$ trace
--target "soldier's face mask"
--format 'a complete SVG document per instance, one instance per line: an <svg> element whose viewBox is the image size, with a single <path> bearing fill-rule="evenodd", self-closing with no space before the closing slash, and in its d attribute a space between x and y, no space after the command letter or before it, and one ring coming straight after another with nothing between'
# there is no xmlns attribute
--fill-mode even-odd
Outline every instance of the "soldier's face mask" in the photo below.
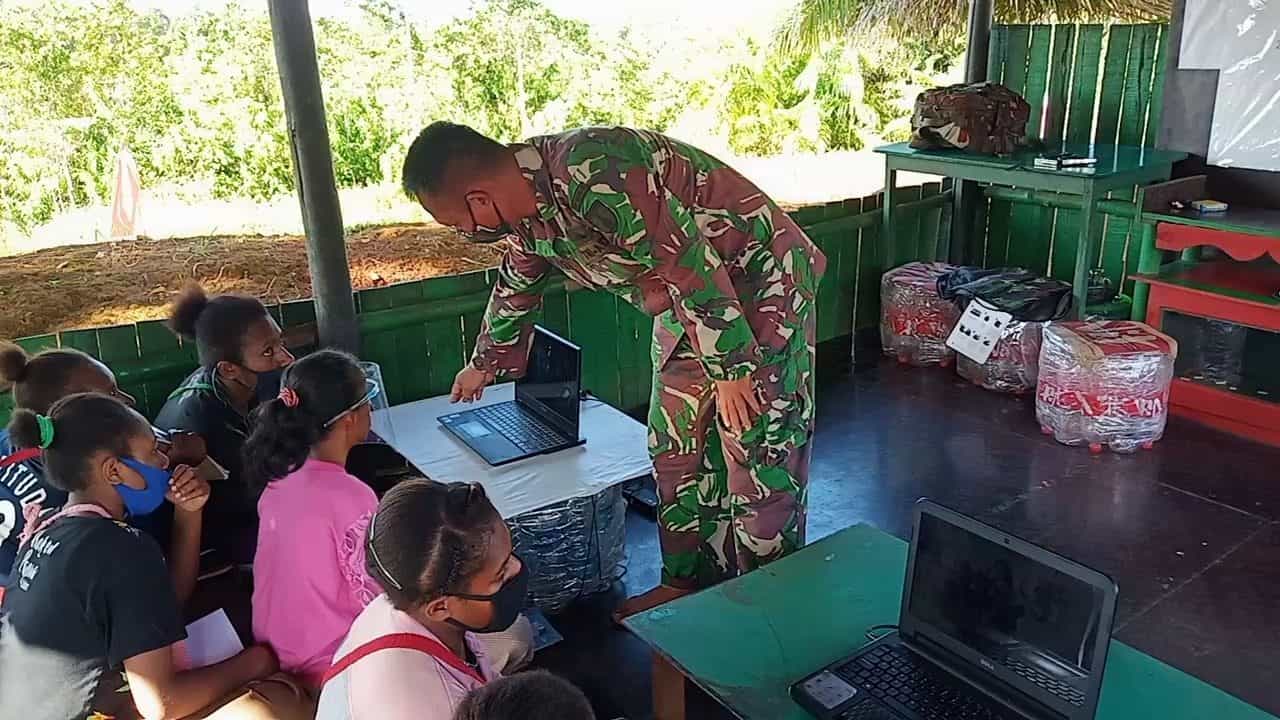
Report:
<svg viewBox="0 0 1280 720"><path fill-rule="evenodd" d="M473 229L469 231L459 229L459 233L470 242L485 244L496 242L514 233L511 226L505 219L499 209L488 196L478 193L467 194L466 202ZM473 202L487 200L479 203L482 208L489 209L496 220L495 224L490 225L482 224L477 217Z"/></svg>

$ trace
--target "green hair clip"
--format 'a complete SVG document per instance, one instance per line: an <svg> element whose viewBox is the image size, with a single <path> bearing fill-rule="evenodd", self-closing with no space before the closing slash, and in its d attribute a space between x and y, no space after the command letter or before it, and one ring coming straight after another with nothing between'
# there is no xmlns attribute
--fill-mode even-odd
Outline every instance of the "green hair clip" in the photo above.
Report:
<svg viewBox="0 0 1280 720"><path fill-rule="evenodd" d="M39 429L40 437L39 448L44 449L49 448L54 439L55 433L53 420L49 417L41 414L37 414L36 419Z"/></svg>

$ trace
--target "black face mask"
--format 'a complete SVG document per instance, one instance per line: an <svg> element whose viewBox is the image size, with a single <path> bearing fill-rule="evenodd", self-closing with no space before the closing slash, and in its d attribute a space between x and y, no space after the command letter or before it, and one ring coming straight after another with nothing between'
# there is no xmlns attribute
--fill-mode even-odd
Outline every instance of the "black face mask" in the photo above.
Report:
<svg viewBox="0 0 1280 720"><path fill-rule="evenodd" d="M480 225L476 219L470 204L468 201L467 206L474 230L470 232L459 230L458 232L468 241L479 244L487 244L495 242L513 234L513 230L511 226L505 219L496 205L492 206L499 221L498 227L488 227Z"/></svg>
<svg viewBox="0 0 1280 720"><path fill-rule="evenodd" d="M520 571L504 583L498 591L489 595L479 595L460 593L448 593L456 597L476 601L487 601L493 604L493 613L490 621L485 627L471 627L463 624L452 618L446 619L450 624L472 633L485 634L500 632L510 627L516 620L525 604L528 590L529 580L527 565L523 564Z"/></svg>
<svg viewBox="0 0 1280 720"><path fill-rule="evenodd" d="M284 372L284 368L279 368L268 371L256 373L256 385L254 389L254 397L259 402L264 402L274 398L279 394L282 383L282 377Z"/></svg>

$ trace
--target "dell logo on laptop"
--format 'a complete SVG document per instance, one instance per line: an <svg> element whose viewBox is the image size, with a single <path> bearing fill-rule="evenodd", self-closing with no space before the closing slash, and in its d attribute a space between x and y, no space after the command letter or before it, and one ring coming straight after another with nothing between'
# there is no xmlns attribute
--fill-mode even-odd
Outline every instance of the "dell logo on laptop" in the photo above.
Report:
<svg viewBox="0 0 1280 720"><path fill-rule="evenodd" d="M979 658L979 662L980 666L988 670L994 671L994 667L993 663L989 660L985 658Z"/></svg>

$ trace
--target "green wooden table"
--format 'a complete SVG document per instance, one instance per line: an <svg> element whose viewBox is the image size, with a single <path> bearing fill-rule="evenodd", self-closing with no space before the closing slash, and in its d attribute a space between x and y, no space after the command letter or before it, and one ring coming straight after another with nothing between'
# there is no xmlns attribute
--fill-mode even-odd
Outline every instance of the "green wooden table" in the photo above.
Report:
<svg viewBox="0 0 1280 720"><path fill-rule="evenodd" d="M760 570L630 618L625 625L654 649L655 720L683 720L684 677L689 679L740 718L747 720L807 720L811 717L789 698L788 686L864 644L864 633L871 625L897 622L908 544L871 526L859 525L838 532ZM1171 720L1275 720L1272 716L1118 641L1112 641L1098 713L1099 720L1135 720L1143 717Z"/></svg>
<svg viewBox="0 0 1280 720"><path fill-rule="evenodd" d="M1075 195L1081 198L1081 220L1073 278L1074 308L1079 318L1085 314L1088 271L1103 229L1103 219L1097 204L1113 190L1125 190L1170 177L1173 163L1186 158L1185 153L1122 145L1064 145L1064 152L1098 158L1098 164L1088 172L1077 169L1042 170L1032 167L1037 152L1026 152L1009 157L979 156L957 151L915 150L906 143L896 143L876 148L885 158L885 194L882 212L887 249L885 270L912 259L898 256L893 211L897 172L906 171L945 176L992 185ZM957 222L953 242L964 243L969 229L964 222Z"/></svg>

